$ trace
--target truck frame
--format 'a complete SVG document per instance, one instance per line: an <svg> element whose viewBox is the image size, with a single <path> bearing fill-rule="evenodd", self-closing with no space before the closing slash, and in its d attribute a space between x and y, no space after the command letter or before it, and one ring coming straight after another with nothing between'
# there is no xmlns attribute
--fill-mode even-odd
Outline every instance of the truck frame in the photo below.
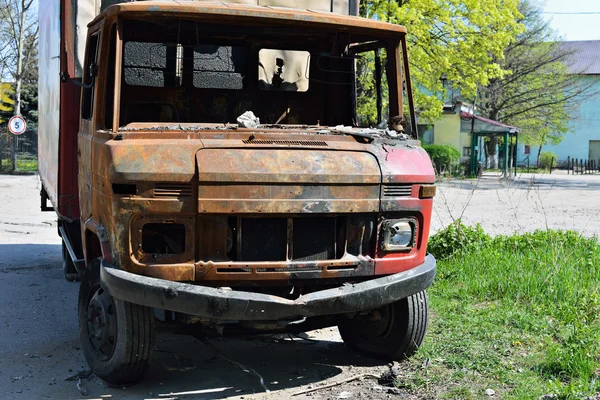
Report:
<svg viewBox="0 0 600 400"><path fill-rule="evenodd" d="M351 348L388 360L413 355L425 337L428 318L427 289L435 277L435 259L426 252L435 186L431 161L417 139L417 123L412 97L404 27L349 15L257 5L213 3L198 1L137 1L112 4L101 11L67 0L50 0L40 7L40 112L39 151L43 209L57 212L62 240L65 278L80 282L78 315L82 348L91 369L105 381L118 384L142 379L152 357L154 318L221 327L226 331L299 332L337 324L344 342ZM357 110L366 95L375 96L376 120L371 124ZM358 4L343 1L341 8L353 14ZM340 8L339 0L325 5Z"/></svg>

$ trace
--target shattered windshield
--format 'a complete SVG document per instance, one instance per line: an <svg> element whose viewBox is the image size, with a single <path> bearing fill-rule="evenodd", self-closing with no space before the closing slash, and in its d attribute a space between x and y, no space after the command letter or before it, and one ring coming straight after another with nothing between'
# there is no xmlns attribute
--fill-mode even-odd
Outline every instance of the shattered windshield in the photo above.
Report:
<svg viewBox="0 0 600 400"><path fill-rule="evenodd" d="M385 52L370 48L365 54L358 54L349 50L359 42L374 42L376 38L330 32L303 32L293 28L273 27L236 27L176 20L125 20L123 27L123 55L119 109L119 126L143 122L172 124L185 123L235 124L239 116L250 111L262 125L356 126L373 127L388 117L387 81ZM360 78L355 79L357 67Z"/></svg>

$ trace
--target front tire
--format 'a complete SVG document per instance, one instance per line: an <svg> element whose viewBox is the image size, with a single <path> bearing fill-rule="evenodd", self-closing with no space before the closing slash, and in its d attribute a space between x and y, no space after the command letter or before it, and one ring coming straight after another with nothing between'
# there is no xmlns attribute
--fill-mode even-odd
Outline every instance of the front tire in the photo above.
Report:
<svg viewBox="0 0 600 400"><path fill-rule="evenodd" d="M360 315L342 322L338 326L342 338L345 344L351 348L385 360L401 360L412 356L422 344L426 333L428 322L428 301L426 292L423 291L364 315Z"/></svg>
<svg viewBox="0 0 600 400"><path fill-rule="evenodd" d="M81 345L86 359L92 371L106 382L113 384L122 384L138 381L146 372L151 361L154 339L153 312L151 308L122 301L114 298L100 286L100 260L90 262L83 274L79 292L78 312L80 337Z"/></svg>

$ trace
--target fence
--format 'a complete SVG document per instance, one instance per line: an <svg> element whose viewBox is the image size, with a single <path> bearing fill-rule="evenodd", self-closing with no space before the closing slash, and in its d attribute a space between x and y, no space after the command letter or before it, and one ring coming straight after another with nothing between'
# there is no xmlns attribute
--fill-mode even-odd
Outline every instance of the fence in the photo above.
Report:
<svg viewBox="0 0 600 400"><path fill-rule="evenodd" d="M29 130L18 137L17 154L18 161L17 164L17 171L37 171L37 132L33 130ZM8 173L12 171L12 153L14 136L5 129L0 130L0 173Z"/></svg>
<svg viewBox="0 0 600 400"><path fill-rule="evenodd" d="M550 160L550 165L543 167L535 163L532 167L530 156L528 156L520 162L519 165L520 168L528 173L535 173L539 171L539 170L546 171L551 174L555 169L562 168L561 165L565 162L559 161L555 162L554 158Z"/></svg>
<svg viewBox="0 0 600 400"><path fill-rule="evenodd" d="M600 173L600 160L587 160L568 157L567 162L567 168L568 174L587 174Z"/></svg>

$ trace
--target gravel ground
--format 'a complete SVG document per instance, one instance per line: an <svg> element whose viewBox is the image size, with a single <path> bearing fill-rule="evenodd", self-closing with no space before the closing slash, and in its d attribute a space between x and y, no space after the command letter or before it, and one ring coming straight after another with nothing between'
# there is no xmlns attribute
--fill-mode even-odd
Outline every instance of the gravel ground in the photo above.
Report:
<svg viewBox="0 0 600 400"><path fill-rule="evenodd" d="M563 171L555 171L551 175L533 174L521 174L514 180L504 183L497 175L484 175L480 180L457 180L439 183L437 195L434 202L434 212L432 218L432 232L439 230L458 218L466 225L481 224L485 231L493 235L532 231L539 229L563 229L576 230L587 236L600 235L600 225L598 217L600 210L600 174L590 175L568 175Z"/></svg>
<svg viewBox="0 0 600 400"><path fill-rule="evenodd" d="M86 397L77 389L76 382L64 379L87 368L79 343L76 316L77 284L63 280L60 262L60 242L53 213L39 212L39 184L36 176L0 176L0 303L0 399L29 399L98 398L105 394L120 399L149 399L172 393L196 391L196 393L176 397L188 399L243 398L288 399L297 391L366 373L379 375L388 368L379 362L347 351L335 328L311 332L304 338L280 338L273 336L236 339L213 340L214 345L226 357L256 370L272 392L266 394L257 377L217 355L213 348L189 336L177 335L165 326L158 330L154 361L145 380L140 384L124 388L110 388L95 378L81 380ZM514 183L504 184L495 177L486 176L478 181L458 181L439 183L433 218L434 232L460 216L466 224L480 223L491 234L504 234L541 228L576 229L589 236L600 233L597 215L600 208L600 176L569 176L559 173L549 176L521 175ZM412 398L406 393L389 393L370 378L292 398L312 399L363 398L367 399Z"/></svg>

